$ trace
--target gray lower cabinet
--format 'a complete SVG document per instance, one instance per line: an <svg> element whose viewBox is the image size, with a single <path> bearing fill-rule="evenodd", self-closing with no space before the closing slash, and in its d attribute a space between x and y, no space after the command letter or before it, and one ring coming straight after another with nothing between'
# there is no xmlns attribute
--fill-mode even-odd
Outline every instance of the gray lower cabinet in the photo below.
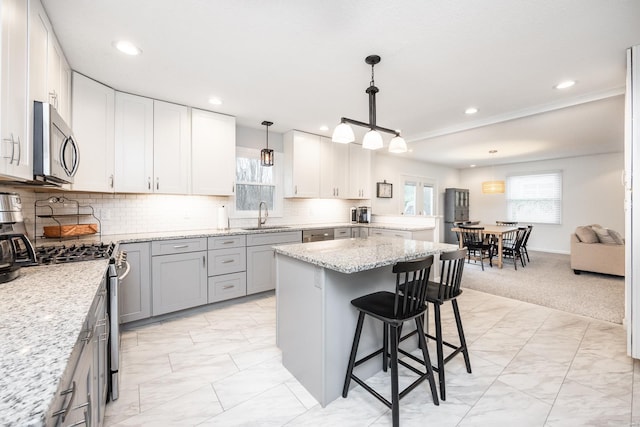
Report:
<svg viewBox="0 0 640 427"><path fill-rule="evenodd" d="M369 232L368 228L364 227L352 227L351 230L351 237L356 238L365 238L369 236Z"/></svg>
<svg viewBox="0 0 640 427"><path fill-rule="evenodd" d="M275 289L276 280L275 273L275 252L272 245L291 243L300 243L302 239L301 231L288 232L253 234L247 236L247 295Z"/></svg>
<svg viewBox="0 0 640 427"><path fill-rule="evenodd" d="M397 237L407 239L412 239L412 232L410 231L398 230L388 229L370 228L369 231L369 236Z"/></svg>
<svg viewBox="0 0 640 427"><path fill-rule="evenodd" d="M351 234L352 232L350 227L340 227L342 228L338 228L334 229L334 239L343 239L352 238Z"/></svg>
<svg viewBox="0 0 640 427"><path fill-rule="evenodd" d="M208 302L212 303L239 297L246 295L246 240L244 235L211 237L207 241L208 251Z"/></svg>
<svg viewBox="0 0 640 427"><path fill-rule="evenodd" d="M119 283L119 319L120 323L125 323L137 320L145 319L151 317L151 255L149 242L142 243L129 243L120 245L120 249L127 252L127 261L130 266L130 273Z"/></svg>
<svg viewBox="0 0 640 427"><path fill-rule="evenodd" d="M207 290L207 265L206 238L198 239L179 239L171 241L152 241L152 315L154 316L202 305L208 303Z"/></svg>

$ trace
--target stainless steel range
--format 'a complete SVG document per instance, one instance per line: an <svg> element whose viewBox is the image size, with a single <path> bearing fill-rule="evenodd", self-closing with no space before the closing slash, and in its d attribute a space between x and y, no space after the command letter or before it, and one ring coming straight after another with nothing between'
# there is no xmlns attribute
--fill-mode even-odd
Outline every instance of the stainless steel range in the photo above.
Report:
<svg viewBox="0 0 640 427"><path fill-rule="evenodd" d="M109 259L109 264L106 277L109 297L108 301L109 333L108 347L109 383L109 395L111 400L117 400L119 392L118 372L119 368L120 345L118 299L119 280L124 279L129 272L130 266L126 259L126 251L116 251L116 243L80 243L74 244L36 247L35 252L38 265L49 265L65 263L105 259Z"/></svg>

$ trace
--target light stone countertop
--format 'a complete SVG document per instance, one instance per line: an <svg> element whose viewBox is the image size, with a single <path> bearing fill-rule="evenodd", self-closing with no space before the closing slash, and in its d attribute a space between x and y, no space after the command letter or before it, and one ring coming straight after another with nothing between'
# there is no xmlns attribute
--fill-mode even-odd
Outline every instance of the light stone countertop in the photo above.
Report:
<svg viewBox="0 0 640 427"><path fill-rule="evenodd" d="M100 260L22 268L17 279L0 285L0 425L37 426L45 424L45 415L48 411L74 346L79 337L92 302L107 269L108 260Z"/></svg>
<svg viewBox="0 0 640 427"><path fill-rule="evenodd" d="M459 249L458 245L420 241L388 237L371 237L363 239L357 238L314 242L302 244L289 244L275 246L275 251L280 254L343 273L354 273L393 264L400 262Z"/></svg>
<svg viewBox="0 0 640 427"><path fill-rule="evenodd" d="M249 230L240 227L223 230L219 230L214 228L210 229L138 233L134 233L111 235L103 235L102 240L106 242L110 241L122 243L137 243L155 240L164 240L184 238L199 238L214 237L234 235L243 235L261 233L271 233L308 230L326 228L361 227L408 231L414 231L431 230L435 227L429 226L408 224L374 223L322 223L320 224L288 224L284 225L278 224L267 224L266 228L258 230ZM96 237L86 239L89 241L97 239ZM277 226L283 228L268 228L272 226Z"/></svg>

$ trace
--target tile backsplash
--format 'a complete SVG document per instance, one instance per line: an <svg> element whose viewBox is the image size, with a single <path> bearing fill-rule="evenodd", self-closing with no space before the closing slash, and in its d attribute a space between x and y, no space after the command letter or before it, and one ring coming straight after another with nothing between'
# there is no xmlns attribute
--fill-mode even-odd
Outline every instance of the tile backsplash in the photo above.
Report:
<svg viewBox="0 0 640 427"><path fill-rule="evenodd" d="M42 192L38 190L0 186L0 191L18 193L21 197L26 227L29 237L33 238L36 231L39 237L42 233L42 226L51 224L48 220L39 218L35 224L35 202L39 200L38 205L45 204L49 198L62 196L93 208L95 215L99 220L103 235L169 231L216 229L218 208L223 205L228 206L234 201L231 197L141 194L82 193L74 192ZM269 217L269 224L305 224L343 222L349 222L349 208L356 204L361 205L363 201L324 199L284 199L282 217ZM230 223L232 227L255 226L256 219L249 218L235 219L231 216ZM92 222L89 218L80 222ZM37 213L43 213L40 208Z"/></svg>

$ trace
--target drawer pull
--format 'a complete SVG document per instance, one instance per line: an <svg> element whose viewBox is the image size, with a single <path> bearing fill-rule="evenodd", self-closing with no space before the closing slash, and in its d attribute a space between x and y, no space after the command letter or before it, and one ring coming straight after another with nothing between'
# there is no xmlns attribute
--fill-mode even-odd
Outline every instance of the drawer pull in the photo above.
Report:
<svg viewBox="0 0 640 427"><path fill-rule="evenodd" d="M66 395L71 393L71 396L66 407L53 413L52 415L53 417L62 416L61 420L63 423L65 419L70 410L75 397L76 387L76 383L74 380L70 389L65 390L60 393L60 395Z"/></svg>
<svg viewBox="0 0 640 427"><path fill-rule="evenodd" d="M185 244L186 245L174 245L173 248L175 249L179 249L188 248L189 246Z"/></svg>
<svg viewBox="0 0 640 427"><path fill-rule="evenodd" d="M221 243L223 244L232 244L235 242L232 240L230 241L225 241Z"/></svg>
<svg viewBox="0 0 640 427"><path fill-rule="evenodd" d="M222 265L223 264L233 263L235 261L232 259L228 260L226 260L222 261Z"/></svg>
<svg viewBox="0 0 640 427"><path fill-rule="evenodd" d="M223 290L231 289L235 287L235 285L225 285L227 286L223 286Z"/></svg>

